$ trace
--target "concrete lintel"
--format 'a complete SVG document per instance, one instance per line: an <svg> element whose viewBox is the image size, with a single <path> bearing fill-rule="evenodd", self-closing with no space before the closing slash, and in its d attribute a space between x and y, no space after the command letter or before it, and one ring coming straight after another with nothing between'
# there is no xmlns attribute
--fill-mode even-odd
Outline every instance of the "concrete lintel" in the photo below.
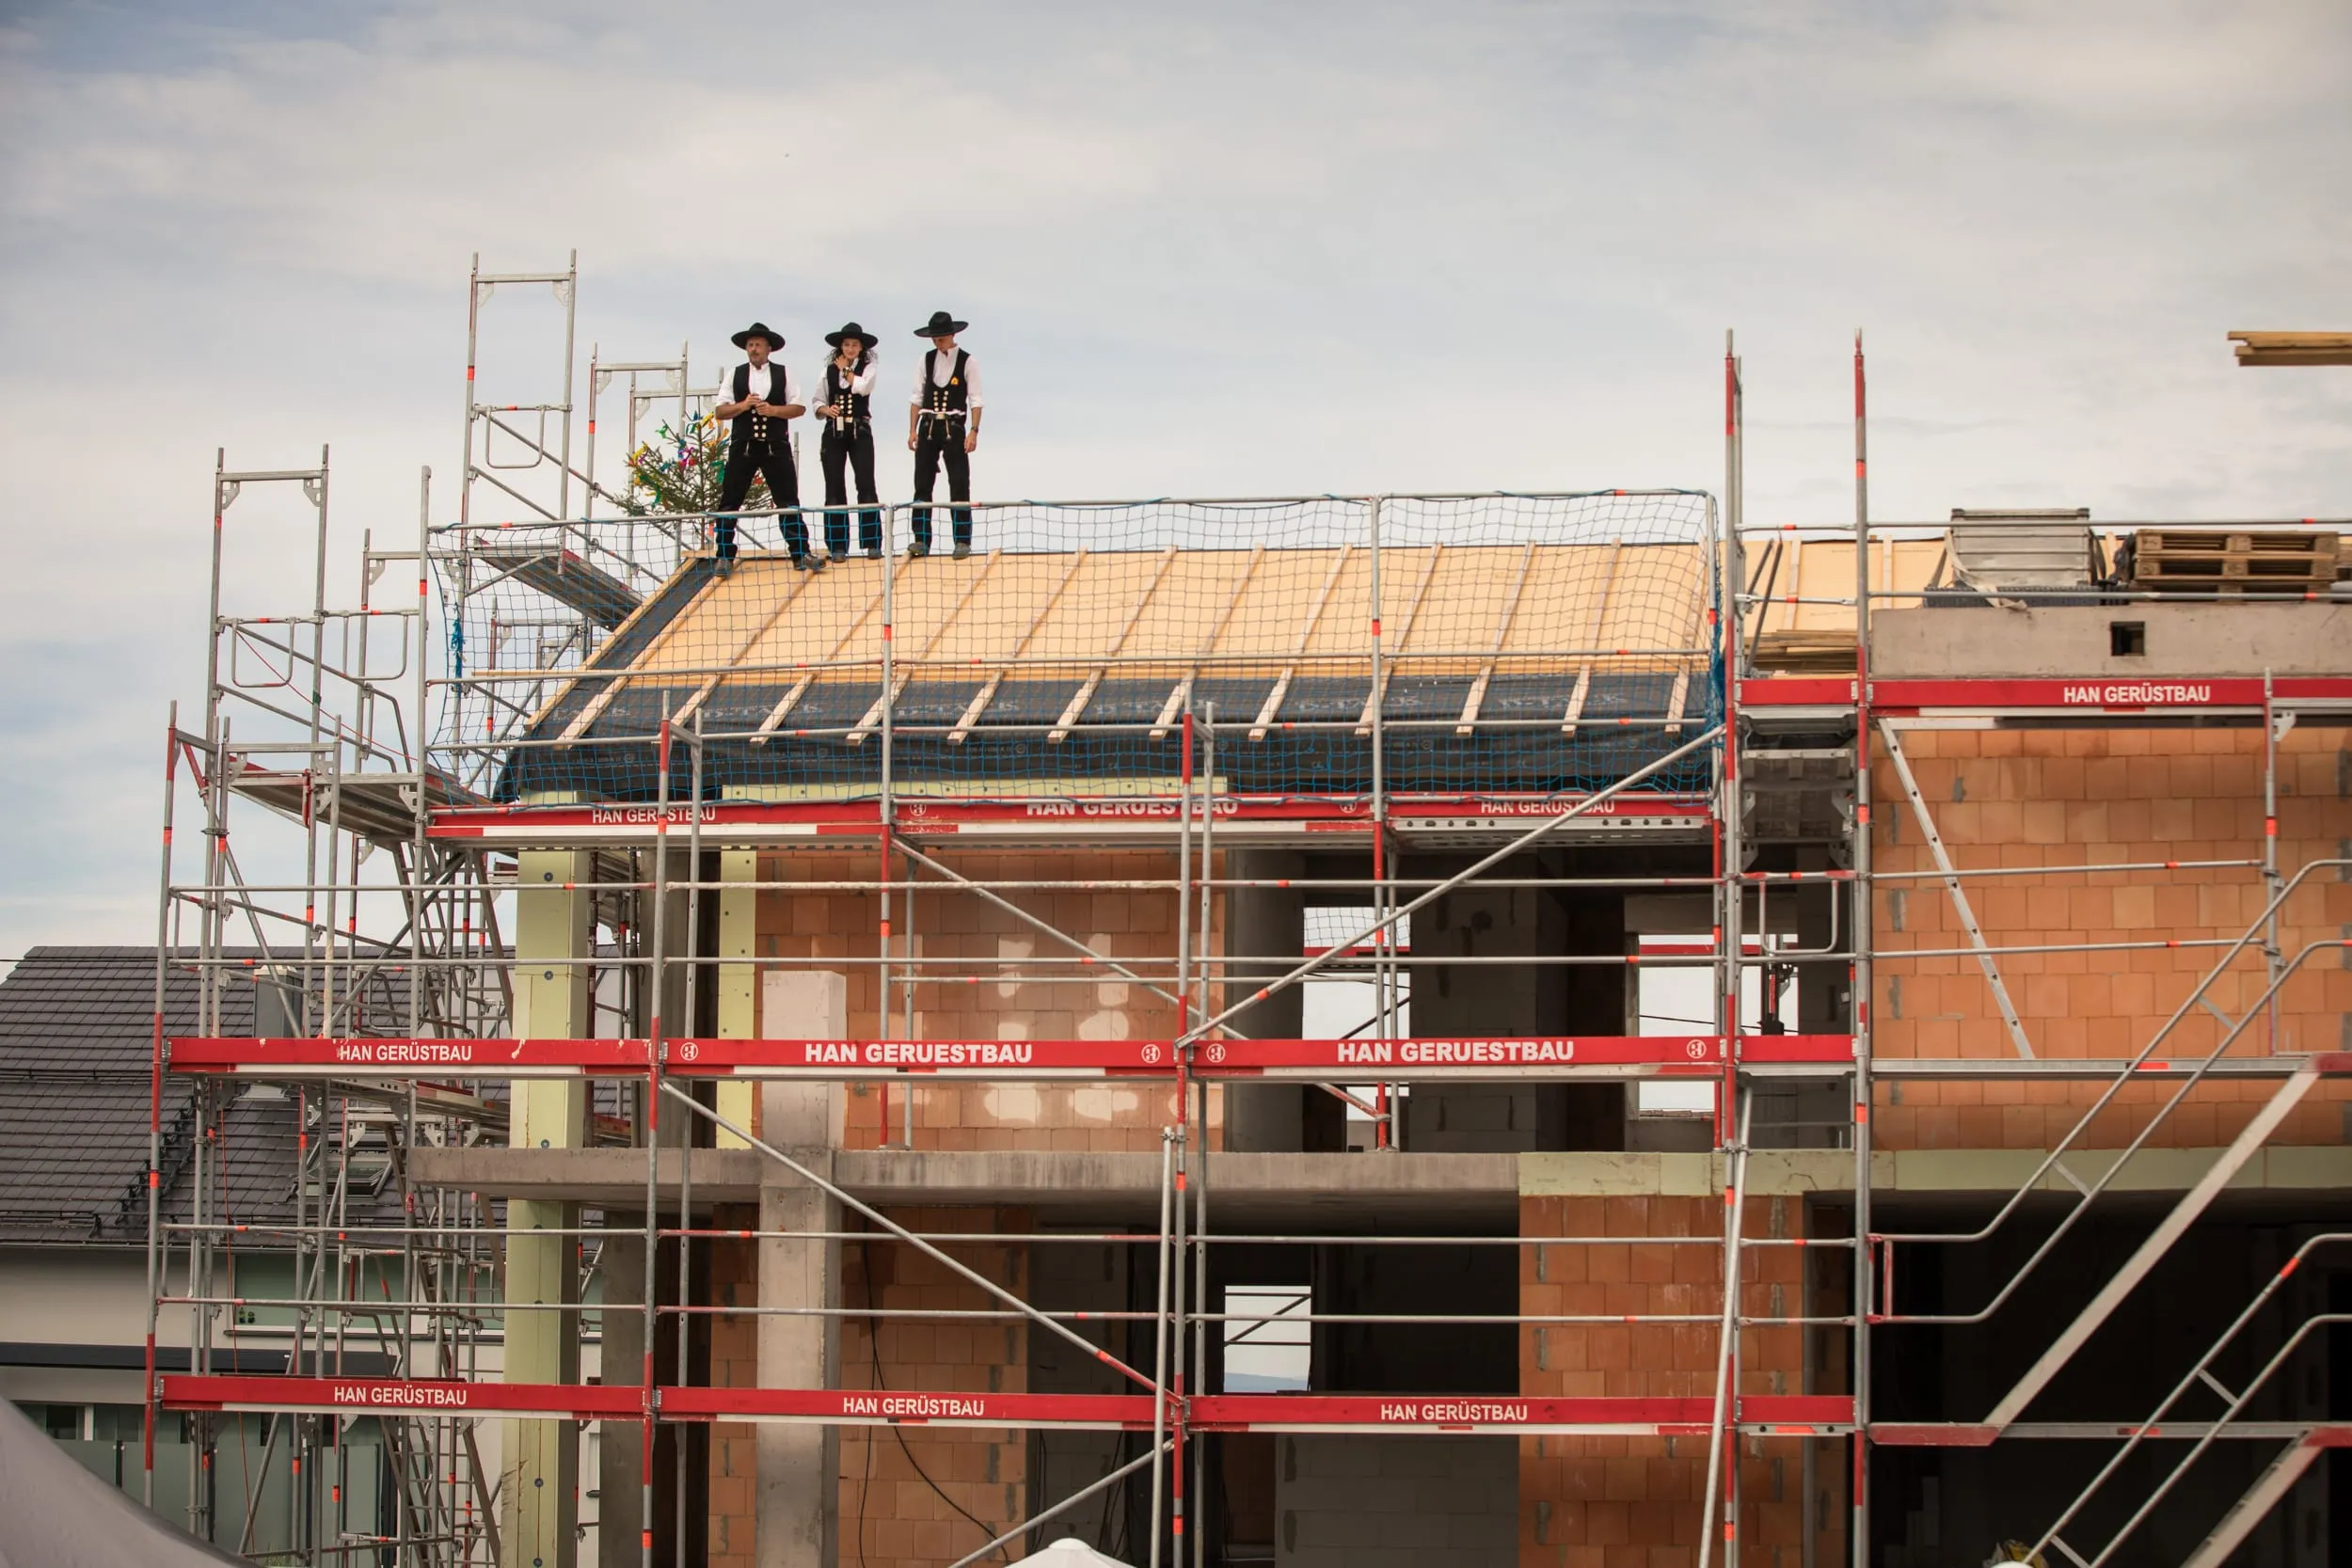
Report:
<svg viewBox="0 0 2352 1568"><path fill-rule="evenodd" d="M1289 1214L1459 1216L1506 1211L1517 1196L1714 1196L1723 1190L1723 1160L1710 1153L1551 1152L1522 1154L1217 1154L1210 1170L1213 1211L1241 1221ZM833 1155L837 1180L859 1197L881 1205L1021 1205L1047 1213L1124 1213L1156 1208L1159 1165L1156 1153L853 1150ZM505 1196L643 1209L644 1154L631 1148L524 1149L485 1147L415 1151L419 1182ZM2042 1156L2031 1149L1876 1150L1872 1182L1882 1193L1915 1196L2004 1196L2027 1179ZM2230 1186L2233 1192L2352 1192L2352 1147L2280 1146L2263 1150ZM1750 1161L1750 1192L1777 1196L1849 1191L1852 1156L1836 1150L1757 1150ZM765 1161L755 1151L693 1150L693 1189L698 1204L758 1202ZM2145 1150L2122 1170L2109 1191L2119 1194L2183 1192L2218 1157L2215 1148ZM2114 1164L2118 1150L2070 1152L2064 1163L2084 1182L2095 1181ZM675 1196L680 1154L665 1148L660 1161L661 1190ZM2057 1195L2074 1189L2053 1171L2037 1189Z"/></svg>
<svg viewBox="0 0 2352 1568"><path fill-rule="evenodd" d="M1520 1196L1720 1196L1726 1182L1726 1163L1723 1154L1707 1152L1623 1153L1619 1152L1537 1152L1518 1156ZM1750 1157L1746 1186L1753 1196L1778 1196L1851 1190L1853 1156L1836 1150L1757 1150Z"/></svg>
<svg viewBox="0 0 2352 1568"><path fill-rule="evenodd" d="M1506 1154L1385 1154L1219 1153L1213 1157L1209 1177L1213 1212L1235 1219L1329 1213L1508 1218L1520 1187L1517 1156ZM879 1205L1021 1205L1049 1213L1156 1213L1161 1164L1157 1152L936 1151L853 1150L832 1154L835 1180L857 1196ZM641 1149L620 1148L521 1150L474 1148L416 1151L419 1182L511 1197L567 1197L583 1203L643 1209L645 1155ZM754 1150L694 1149L692 1188L698 1203L758 1202L764 1174L773 1183L773 1167ZM675 1195L680 1153L664 1148L659 1165L661 1191Z"/></svg>
<svg viewBox="0 0 2352 1568"><path fill-rule="evenodd" d="M591 1206L644 1211L646 1154L643 1148L620 1148L522 1149L480 1146L455 1148L420 1148L410 1156L418 1185L452 1188L498 1197L571 1200ZM693 1149L693 1196L698 1208L707 1203L749 1203L757 1201L762 1157L754 1150ZM665 1147L659 1158L659 1187L665 1204L675 1203L681 1150Z"/></svg>
<svg viewBox="0 0 2352 1568"><path fill-rule="evenodd" d="M1288 1217L1359 1214L1504 1218L1509 1213L1517 1182L1515 1157L1506 1154L1250 1152L1214 1154L1208 1176L1213 1218L1263 1223ZM1161 1166L1157 1153L941 1152L914 1154L865 1151L841 1154L837 1164L844 1185L871 1202L958 1202L1020 1205L1042 1212L1137 1212L1156 1204Z"/></svg>
<svg viewBox="0 0 2352 1568"><path fill-rule="evenodd" d="M1519 1192L1522 1196L1711 1196L1721 1194L1724 1180L1724 1159L1718 1153L1532 1153L1520 1156ZM1873 1151L1872 1188L1887 1195L1994 1196L2011 1193L2029 1179L2043 1156L2034 1149L1920 1149ZM2313 1192L2352 1190L2352 1147L2279 1146L2259 1152L2229 1185L2232 1192ZM1774 1196L1851 1191L1852 1184L1852 1155L1836 1150L1757 1150L1752 1155L1747 1181L1751 1194ZM2217 1148L2155 1148L2143 1150L2123 1166L2106 1190L2117 1195L2184 1192L2220 1156ZM2115 1167L2122 1150L2084 1148L2064 1155L2064 1165L2085 1183L2094 1183ZM2074 1186L2053 1169L2035 1185L2038 1192L2072 1195Z"/></svg>
<svg viewBox="0 0 2352 1568"><path fill-rule="evenodd" d="M2342 650L2352 643L2352 604L2249 599L2222 603L2138 602L2107 606L1963 607L1873 610L1871 673L1882 678L1953 675L2104 679L2237 675L2342 673ZM2112 651L2108 625L2121 620L2144 627L2144 652L2119 656Z"/></svg>

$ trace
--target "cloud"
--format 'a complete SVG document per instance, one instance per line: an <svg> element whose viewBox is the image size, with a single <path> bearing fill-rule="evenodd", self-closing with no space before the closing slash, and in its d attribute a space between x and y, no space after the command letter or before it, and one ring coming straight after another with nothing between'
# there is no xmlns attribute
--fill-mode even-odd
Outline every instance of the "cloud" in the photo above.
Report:
<svg viewBox="0 0 2352 1568"><path fill-rule="evenodd" d="M413 533L421 465L446 519L457 465L467 269L581 264L579 356L659 358L691 339L698 374L714 370L726 330L764 315L804 351L847 316L882 327L894 387L917 346L906 329L943 304L975 319L993 401L983 489L1033 496L1716 483L1722 330L1737 325L1750 388L1749 516L1763 523L1846 515L1850 332L1871 333L1876 505L1900 516L2007 499L2157 516L2342 514L2352 479L2352 375L2235 371L2221 334L2233 325L2339 325L2352 218L2332 194L2352 185L2352 17L2339 5L1582 5L825 8L735 14L604 3L495 8L421 1L369 8L265 5L29 8L0 26L0 453L10 478L9 571L0 574L0 784L11 804L0 848L16 874L0 955L58 929L94 934L147 885L154 738L169 697L199 699L212 466L295 467L334 447L332 599L355 598L357 532ZM232 593L250 609L309 604L304 509L256 489L229 516ZM557 315L543 291L509 290L484 315L483 376L525 402L561 386Z"/></svg>

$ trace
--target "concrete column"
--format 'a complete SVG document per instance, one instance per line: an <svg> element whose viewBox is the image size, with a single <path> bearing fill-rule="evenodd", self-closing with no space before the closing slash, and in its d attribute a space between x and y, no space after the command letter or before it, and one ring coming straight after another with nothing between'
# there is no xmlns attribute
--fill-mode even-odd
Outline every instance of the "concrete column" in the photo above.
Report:
<svg viewBox="0 0 2352 1568"><path fill-rule="evenodd" d="M1225 1006L1297 965L1304 945L1304 893L1295 889L1233 889L1227 893L1226 953L1255 956L1260 961L1229 965L1226 970ZM1224 1148L1232 1151L1288 1152L1302 1148L1306 1086L1295 1084L1244 1084L1230 1081L1225 1085ZM1232 1022L1237 1033L1252 1038L1296 1038L1303 1028L1303 989L1295 985L1244 1010ZM1223 856L1227 874L1236 879L1296 879L1304 875L1304 858L1298 851L1233 849Z"/></svg>
<svg viewBox="0 0 2352 1568"><path fill-rule="evenodd" d="M1412 962L1412 1024L1417 1037L1622 1034L1626 1026L1627 991L1624 967L1492 964L1454 966ZM1519 1151L1623 1148L1625 1094L1620 1085L1418 1085L1407 1102L1406 1149L1427 1151ZM1616 889L1499 888L1471 884L1446 894L1415 917L1411 934L1412 957L1529 957L1562 954L1622 955L1625 949L1624 899ZM1537 873L1540 863L1522 859L1500 874L1520 878ZM1415 864L1412 875L1441 874L1454 866Z"/></svg>
<svg viewBox="0 0 2352 1568"><path fill-rule="evenodd" d="M1768 1100L1759 1094L1756 1114L1758 1145L1776 1143L1796 1147L1836 1147L1848 1117L1847 1087L1841 1080L1794 1080L1777 1086L1787 1093L1772 1097L1769 1115L1788 1125L1778 1129L1768 1126ZM1851 1030L1851 960L1838 958L1794 965L1797 993L1791 1027L1802 1034L1839 1034ZM1851 886L1820 884L1789 889L1785 895L1793 903L1797 943L1803 948L1821 951L1847 944L1851 927L1836 918L1835 900L1846 897ZM1827 864L1827 857L1819 850L1799 849L1799 867L1814 871ZM1775 891L1775 905L1784 895Z"/></svg>
<svg viewBox="0 0 2352 1568"><path fill-rule="evenodd" d="M1796 965L1797 999L1793 1027L1797 1033L1845 1033L1851 1029L1850 989L1851 960L1844 958ZM1801 886L1774 895L1788 897L1795 907L1796 941L1801 948L1818 950L1851 945L1851 923L1838 920L1835 901L1847 898L1851 884L1836 886L1825 884ZM1807 855L1803 859L1826 863L1826 856Z"/></svg>
<svg viewBox="0 0 2352 1568"><path fill-rule="evenodd" d="M607 1212L608 1234L603 1238L597 1268L603 1304L601 1354L605 1379L610 1383L628 1382L639 1376L644 1347L644 1320L643 1315L644 1237L623 1228L633 1223L642 1226L643 1214ZM598 1450L598 1568L641 1568L643 1428L636 1418L604 1421Z"/></svg>
<svg viewBox="0 0 2352 1568"><path fill-rule="evenodd" d="M837 1555L839 1475L838 1433L827 1427L762 1423L756 1432L756 1560L762 1568L832 1568ZM834 1153L841 1144L845 1098L843 1085L773 1082L760 1085L763 1139L830 1178ZM758 1327L758 1383L765 1387L831 1387L839 1378L839 1320L763 1315ZM761 984L761 1033L768 1037L846 1037L848 980L838 973L779 970L767 973ZM799 1240L762 1240L758 1244L758 1302L761 1307L840 1306L838 1243ZM842 1224L838 1203L771 1161L762 1168L760 1229L837 1231Z"/></svg>
<svg viewBox="0 0 2352 1568"><path fill-rule="evenodd" d="M716 968L718 1037L725 1038L760 1038L758 973L755 962L723 962ZM758 892L755 889L727 887L718 896L717 955L723 959L751 960L756 957ZM750 1081L723 1081L716 1085L716 1111L728 1120L745 1128L752 1127L755 1088ZM758 874L758 854L755 849L733 848L720 852L720 880L730 883L753 881ZM713 1132L716 1148L738 1148L748 1147L743 1139L720 1128Z"/></svg>
<svg viewBox="0 0 2352 1568"><path fill-rule="evenodd" d="M579 1037L589 1029L590 895L565 887L593 879L590 853L527 849L518 856L516 926L515 1028L519 1037ZM502 1491L504 1557L517 1568L574 1568L577 1551L579 1433L575 1422L516 1420L508 1434ZM579 1243L576 1236L537 1234L578 1228L577 1203L516 1199L508 1204L506 1290L509 1304L570 1304L578 1302ZM580 1377L578 1313L510 1311L505 1315L503 1370L508 1383L577 1383ZM583 1080L515 1081L510 1114L510 1144L516 1148L578 1148L586 1143L587 1098Z"/></svg>

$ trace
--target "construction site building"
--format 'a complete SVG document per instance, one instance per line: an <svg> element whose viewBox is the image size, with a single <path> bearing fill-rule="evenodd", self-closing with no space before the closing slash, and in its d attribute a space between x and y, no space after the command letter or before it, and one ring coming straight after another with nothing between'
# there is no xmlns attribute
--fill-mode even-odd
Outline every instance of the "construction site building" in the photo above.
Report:
<svg viewBox="0 0 2352 1568"><path fill-rule="evenodd" d="M171 727L151 1156L150 1316L186 1337L150 1375L151 1453L187 1466L190 1525L235 1550L254 1511L212 1465L227 1435L289 1472L287 1547L308 1561L944 1565L1012 1559L1066 1535L1136 1564L1975 1565L2010 1542L2048 1561L2310 1564L2352 1560L2352 1286L2340 1212L2352 1186L2352 586L2338 577L2341 522L2114 522L2072 511L1873 519L1857 344L1855 517L1807 528L1741 517L1739 362L1727 355L1721 490L977 505L971 558L907 560L911 508L882 507L884 550L801 572L780 551L717 560L706 514L649 512L596 464L594 400L625 375L631 451L647 410L698 413L685 363L592 363L581 403L569 372L573 274L477 274L471 301L553 285L567 344L560 389L493 405L469 368L465 470L396 548L367 536L357 605L328 597L327 467L221 474L206 712ZM319 589L309 610L234 613L242 492L292 483L315 509ZM277 1085L310 1173L262 1225L230 1210L220 1129L252 1083ZM356 1522L326 1478L360 1430L390 1503ZM238 1370L258 1310L283 1348L272 1371ZM196 985L195 1024L165 1030L164 985ZM239 1267L268 1245L276 1292ZM352 1162L382 1160L363 1205Z"/></svg>

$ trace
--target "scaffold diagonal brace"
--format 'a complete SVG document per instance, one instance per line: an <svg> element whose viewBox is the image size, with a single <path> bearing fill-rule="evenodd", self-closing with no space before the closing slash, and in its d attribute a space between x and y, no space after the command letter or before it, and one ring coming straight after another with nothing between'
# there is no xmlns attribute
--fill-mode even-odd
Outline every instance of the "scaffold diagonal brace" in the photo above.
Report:
<svg viewBox="0 0 2352 1568"><path fill-rule="evenodd" d="M1930 811L1919 789L1892 721L1881 720L1878 727L1910 804L1943 879L1953 908L1962 924L2018 1056L2032 1059L2036 1054Z"/></svg>
<svg viewBox="0 0 2352 1568"><path fill-rule="evenodd" d="M671 1083L663 1082L660 1091L697 1116L743 1139L746 1146L782 1164L826 1194L1016 1310L1031 1321L1087 1353L1090 1357L1148 1389L1159 1390L1153 1380L909 1229L713 1109L707 1107Z"/></svg>

